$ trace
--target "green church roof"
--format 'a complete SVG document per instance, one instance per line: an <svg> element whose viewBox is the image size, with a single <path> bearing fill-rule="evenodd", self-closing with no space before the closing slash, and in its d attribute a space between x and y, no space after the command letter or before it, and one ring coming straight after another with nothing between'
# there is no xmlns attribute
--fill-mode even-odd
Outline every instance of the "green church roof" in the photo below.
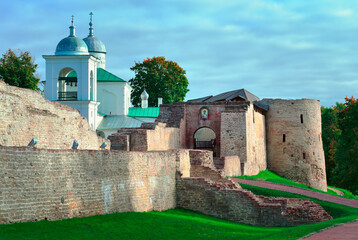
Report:
<svg viewBox="0 0 358 240"><path fill-rule="evenodd" d="M130 107L129 110L128 115L129 117L144 118L157 118L159 114L159 107L150 107L146 108L136 107Z"/></svg>
<svg viewBox="0 0 358 240"><path fill-rule="evenodd" d="M97 68L97 82L126 82L126 81L107 71L101 68Z"/></svg>
<svg viewBox="0 0 358 240"><path fill-rule="evenodd" d="M108 71L101 68L97 68L97 82L126 82L126 81L109 72ZM67 75L67 77L77 77L77 74L74 70Z"/></svg>

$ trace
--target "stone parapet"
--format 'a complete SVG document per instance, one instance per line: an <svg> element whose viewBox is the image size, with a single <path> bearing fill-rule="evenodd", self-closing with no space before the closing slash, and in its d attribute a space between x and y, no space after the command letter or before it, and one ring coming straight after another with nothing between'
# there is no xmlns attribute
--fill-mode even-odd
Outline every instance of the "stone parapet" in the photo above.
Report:
<svg viewBox="0 0 358 240"><path fill-rule="evenodd" d="M0 207L0 223L6 223L30 221L35 221L43 219L58 220L66 218L90 216L116 212L164 210L176 207L175 197L176 193L175 186L175 175L177 170L187 177L190 170L189 155L188 151L184 150L161 152L137 152L85 150L58 150L36 149L25 147L0 147L0 177Z"/></svg>
<svg viewBox="0 0 358 240"><path fill-rule="evenodd" d="M38 92L32 90L11 86L0 80L0 146L27 146L32 138L37 138L38 142L36 145L37 148L51 149L71 149L74 139L79 143L78 149L99 149L102 143L107 141L107 148L110 149L110 142L103 138L97 136L96 132L92 131L86 119L80 115L79 111L57 102L48 101Z"/></svg>
<svg viewBox="0 0 358 240"><path fill-rule="evenodd" d="M139 151L163 151L171 149L177 149L181 148L180 143L180 134L178 128L171 127L167 127L165 123L156 122L154 123L143 123L140 128L123 128L116 133L113 134L108 137L111 142L112 146L112 150Z"/></svg>

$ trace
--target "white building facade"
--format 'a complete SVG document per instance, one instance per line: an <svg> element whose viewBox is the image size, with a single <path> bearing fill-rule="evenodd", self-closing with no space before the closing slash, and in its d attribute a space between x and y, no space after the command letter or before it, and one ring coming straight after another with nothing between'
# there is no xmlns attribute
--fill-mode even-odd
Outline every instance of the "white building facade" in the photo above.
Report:
<svg viewBox="0 0 358 240"><path fill-rule="evenodd" d="M83 40L75 35L75 27L72 20L72 24L70 27L70 35L59 42L54 55L42 55L46 62L46 73L45 96L48 100L61 102L80 111L81 115L87 118L92 130L96 130L106 115L127 115L130 104L131 87L126 81L105 70L106 56L106 48L102 41L95 37L93 33L92 14L91 12L90 28L89 35Z"/></svg>

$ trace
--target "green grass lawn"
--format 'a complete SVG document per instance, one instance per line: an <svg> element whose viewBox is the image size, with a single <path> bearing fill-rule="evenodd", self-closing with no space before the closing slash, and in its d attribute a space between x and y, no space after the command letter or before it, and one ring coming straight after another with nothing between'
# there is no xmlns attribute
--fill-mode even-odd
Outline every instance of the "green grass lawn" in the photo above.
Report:
<svg viewBox="0 0 358 240"><path fill-rule="evenodd" d="M324 192L314 188L308 187L307 185L295 182L291 180L282 177L268 170L264 170L264 171L259 172L259 174L252 176L244 176L234 177L243 179L252 180L264 179L269 182L275 183L292 186L300 188L323 193L341 197L352 199L358 199L358 196L353 195L352 193L344 189L337 188L335 187L331 187L343 192L345 196L342 196L338 195L335 191L328 189L327 192Z"/></svg>
<svg viewBox="0 0 358 240"><path fill-rule="evenodd" d="M336 224L350 221L358 217L358 210L348 207L336 204L326 203L325 208L327 208L335 218L334 220L310 225L303 225L296 227L259 227L236 223L181 209L168 210L163 212L125 213L118 213L91 217L70 219L59 221L45 221L25 223L18 223L7 225L0 225L0 239L4 239L8 240L35 239L39 240L46 239L54 240L59 239L94 239L98 240L105 239L167 239L223 239L227 240L232 239L297 239L310 233Z"/></svg>

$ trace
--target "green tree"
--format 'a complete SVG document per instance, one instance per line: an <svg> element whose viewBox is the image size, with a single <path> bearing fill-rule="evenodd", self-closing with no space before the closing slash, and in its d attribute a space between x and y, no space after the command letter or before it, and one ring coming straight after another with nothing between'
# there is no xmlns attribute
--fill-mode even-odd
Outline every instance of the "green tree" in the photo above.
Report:
<svg viewBox="0 0 358 240"><path fill-rule="evenodd" d="M345 99L344 108L338 112L338 126L341 130L336 153L336 167L334 170L334 176L333 180L335 185L349 190L356 194L358 193L358 126L358 102L355 98L351 97Z"/></svg>
<svg viewBox="0 0 358 240"><path fill-rule="evenodd" d="M336 162L335 155L337 148L339 137L342 131L338 127L338 121L337 116L338 112L337 107L340 103L337 103L336 107L321 107L322 123L322 138L323 146L325 157L326 172L328 184L332 185L333 183L334 170L336 167Z"/></svg>
<svg viewBox="0 0 358 240"><path fill-rule="evenodd" d="M37 85L41 79L35 77L35 73L38 65L34 63L28 51L24 52L20 50L18 55L10 49L5 53L4 53L2 58L0 58L0 77L7 83L14 86L32 89L33 90L39 90Z"/></svg>
<svg viewBox="0 0 358 240"><path fill-rule="evenodd" d="M149 106L157 106L157 101L158 97L163 97L163 103L170 103L183 101L188 91L188 81L185 75L186 71L173 61L168 61L163 57L154 57L152 58L148 58L142 62L135 62L135 65L129 69L135 72L135 77L129 80L129 82L133 89L131 96L132 104L135 106L140 106L141 102L141 94L145 89L149 95L149 99L148 100Z"/></svg>

